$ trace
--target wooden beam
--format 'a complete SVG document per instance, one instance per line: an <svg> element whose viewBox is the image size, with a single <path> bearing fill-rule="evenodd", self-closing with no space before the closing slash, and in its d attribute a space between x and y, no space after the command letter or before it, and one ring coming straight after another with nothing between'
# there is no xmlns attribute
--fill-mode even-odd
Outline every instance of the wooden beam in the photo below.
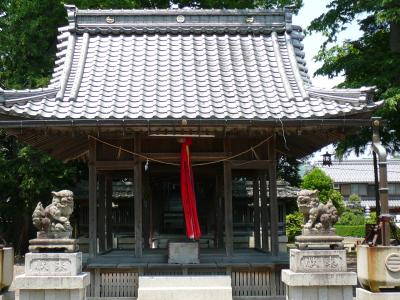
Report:
<svg viewBox="0 0 400 300"><path fill-rule="evenodd" d="M143 242L142 237L142 162L140 158L136 157L135 159L134 172L134 213L135 235L135 257L142 257L142 246ZM141 136L138 134L136 134L134 140L134 151L137 153L141 152Z"/></svg>
<svg viewBox="0 0 400 300"><path fill-rule="evenodd" d="M101 171L112 170L132 170L134 169L135 161L131 160L133 161L96 161L96 169Z"/></svg>
<svg viewBox="0 0 400 300"><path fill-rule="evenodd" d="M223 152L193 152L195 153L191 153L191 158L192 162L203 162L212 161L227 158L228 156ZM180 153L141 153L145 156L151 158L168 162L180 162Z"/></svg>
<svg viewBox="0 0 400 300"><path fill-rule="evenodd" d="M271 234L271 249L272 255L277 256L279 252L278 222L278 212L277 191L276 156L275 146L276 148L276 139L275 134L269 142L268 147L268 158L274 162L270 165L268 170L269 176L269 187L270 209L270 222L271 226L270 230Z"/></svg>
<svg viewBox="0 0 400 300"><path fill-rule="evenodd" d="M253 198L254 218L254 232L255 248L259 249L261 248L260 233L261 222L260 221L260 207L259 186L259 177L254 175L253 180Z"/></svg>
<svg viewBox="0 0 400 300"><path fill-rule="evenodd" d="M97 255L97 204L96 199L97 179L95 163L96 161L96 142L94 139L90 139L89 142L89 167L88 165L89 171L89 257L93 257Z"/></svg>
<svg viewBox="0 0 400 300"><path fill-rule="evenodd" d="M99 237L99 252L101 253L105 251L106 249L106 226L105 228L106 222L105 218L106 213L105 200L106 199L105 194L105 176L103 175L99 175L99 190L98 197L99 195L98 204L98 216L97 229Z"/></svg>
<svg viewBox="0 0 400 300"><path fill-rule="evenodd" d="M264 170L268 169L269 165L271 164L271 160L252 160L248 161L244 160L231 160L231 163L232 169L237 170Z"/></svg>
<svg viewBox="0 0 400 300"><path fill-rule="evenodd" d="M261 171L259 172L260 182L260 187L261 209L261 218L262 238L261 236L262 242L262 250L268 253L269 249L268 226L269 221L268 206L267 189L267 185L266 181L267 181L266 173L265 171Z"/></svg>

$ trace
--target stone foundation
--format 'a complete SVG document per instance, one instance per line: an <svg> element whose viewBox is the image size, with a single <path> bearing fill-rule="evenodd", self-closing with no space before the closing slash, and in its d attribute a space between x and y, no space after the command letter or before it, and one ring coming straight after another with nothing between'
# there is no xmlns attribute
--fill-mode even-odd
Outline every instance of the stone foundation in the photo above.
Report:
<svg viewBox="0 0 400 300"><path fill-rule="evenodd" d="M346 255L346 250L304 250L292 249L290 252L290 270L282 270L282 280L286 286L286 290L287 300L316 300L320 299L331 300L353 300L352 287L357 284L357 275L353 272L347 272Z"/></svg>
<svg viewBox="0 0 400 300"><path fill-rule="evenodd" d="M90 283L90 278L89 273L82 273L82 253L27 253L25 259L25 274L16 277L14 283L15 288L20 290L19 294L20 300L40 300L50 299L81 300L85 299L85 289Z"/></svg>
<svg viewBox="0 0 400 300"><path fill-rule="evenodd" d="M214 299L221 300L232 300L232 293L231 280L230 276L143 276L139 278L138 300L210 300Z"/></svg>
<svg viewBox="0 0 400 300"><path fill-rule="evenodd" d="M356 300L399 300L400 298L400 291L396 292L376 292L378 293L371 292L362 288L357 288L356 291Z"/></svg>

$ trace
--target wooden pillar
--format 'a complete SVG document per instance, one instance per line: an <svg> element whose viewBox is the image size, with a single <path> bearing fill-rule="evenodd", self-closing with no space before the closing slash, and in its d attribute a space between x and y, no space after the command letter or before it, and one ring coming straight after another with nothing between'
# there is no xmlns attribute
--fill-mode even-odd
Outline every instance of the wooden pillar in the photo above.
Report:
<svg viewBox="0 0 400 300"><path fill-rule="evenodd" d="M260 171L259 175L260 179L260 187L261 209L261 219L262 237L261 235L262 243L262 249L266 252L270 251L269 250L268 225L269 221L268 197L267 196L267 185L266 180L267 182L266 172L264 171Z"/></svg>
<svg viewBox="0 0 400 300"><path fill-rule="evenodd" d="M271 226L270 230L271 234L271 251L273 255L277 256L279 252L278 222L278 212L277 189L277 181L276 158L276 137L275 134L269 142L268 147L268 159L271 161L268 172L269 174L269 186L270 208L270 214L271 212L270 220Z"/></svg>
<svg viewBox="0 0 400 300"><path fill-rule="evenodd" d="M261 225L260 220L260 212L259 183L259 177L254 175L253 180L253 204L254 212L253 210L254 216L254 236L255 246L256 250L261 248L260 233L260 229Z"/></svg>
<svg viewBox="0 0 400 300"><path fill-rule="evenodd" d="M106 178L105 187L105 191L106 197L105 195L106 215L106 234L107 248L105 249L109 250L113 248L113 244L112 225L112 178L108 176Z"/></svg>
<svg viewBox="0 0 400 300"><path fill-rule="evenodd" d="M92 257L97 255L97 203L96 199L97 179L95 163L96 163L96 140L90 138L89 141L89 256Z"/></svg>
<svg viewBox="0 0 400 300"><path fill-rule="evenodd" d="M215 226L216 234L216 248L222 248L223 246L223 224L224 220L223 201L223 182L221 178L220 174L217 174L216 179L216 200L215 198L216 203L215 204L216 210L215 214L216 214Z"/></svg>
<svg viewBox="0 0 400 300"><path fill-rule="evenodd" d="M105 176L103 175L99 175L99 192L98 197L99 195L98 204L98 220L97 225L98 223L97 229L99 237L99 251L100 253L105 251L106 249L106 217L105 198L106 200L105 193Z"/></svg>
<svg viewBox="0 0 400 300"><path fill-rule="evenodd" d="M226 256L233 256L233 224L232 201L232 177L231 164L227 160L224 164L224 201L225 223L225 240Z"/></svg>
<svg viewBox="0 0 400 300"><path fill-rule="evenodd" d="M142 162L139 157L135 157L134 178L134 213L135 235L135 257L142 257L142 246L143 242L142 235ZM139 134L136 134L134 138L134 150L137 154L141 152L141 138Z"/></svg>

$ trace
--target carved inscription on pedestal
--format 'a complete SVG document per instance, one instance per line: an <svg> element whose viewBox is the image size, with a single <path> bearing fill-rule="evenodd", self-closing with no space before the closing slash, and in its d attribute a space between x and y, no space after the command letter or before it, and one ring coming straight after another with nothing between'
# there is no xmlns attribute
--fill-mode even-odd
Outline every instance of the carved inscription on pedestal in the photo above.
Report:
<svg viewBox="0 0 400 300"><path fill-rule="evenodd" d="M71 271L72 266L72 262L68 259L61 259L63 258L57 259L42 259L38 258L36 259L32 259L30 262L29 268L32 273L47 275L51 273L52 274L68 275Z"/></svg>
<svg viewBox="0 0 400 300"><path fill-rule="evenodd" d="M303 256L300 261L300 263L303 269L308 271L319 270L335 271L339 271L343 268L341 267L343 263L341 257L337 255L330 255L326 256Z"/></svg>

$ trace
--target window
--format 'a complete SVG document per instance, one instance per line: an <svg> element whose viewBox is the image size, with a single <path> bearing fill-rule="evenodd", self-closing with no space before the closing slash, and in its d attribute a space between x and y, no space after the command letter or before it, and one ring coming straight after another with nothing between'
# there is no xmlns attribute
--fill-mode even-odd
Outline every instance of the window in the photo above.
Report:
<svg viewBox="0 0 400 300"><path fill-rule="evenodd" d="M375 185L373 185L369 184L368 187L368 191L367 189L368 196L372 197L375 196Z"/></svg>
<svg viewBox="0 0 400 300"><path fill-rule="evenodd" d="M367 194L367 184L351 184L350 190L350 194L355 194L361 196L366 196Z"/></svg>
<svg viewBox="0 0 400 300"><path fill-rule="evenodd" d="M390 183L388 184L389 194L392 195L400 195L400 184L398 183Z"/></svg>
<svg viewBox="0 0 400 300"><path fill-rule="evenodd" d="M340 191L343 196L349 196L350 194L350 185L348 184L341 184L340 187Z"/></svg>

